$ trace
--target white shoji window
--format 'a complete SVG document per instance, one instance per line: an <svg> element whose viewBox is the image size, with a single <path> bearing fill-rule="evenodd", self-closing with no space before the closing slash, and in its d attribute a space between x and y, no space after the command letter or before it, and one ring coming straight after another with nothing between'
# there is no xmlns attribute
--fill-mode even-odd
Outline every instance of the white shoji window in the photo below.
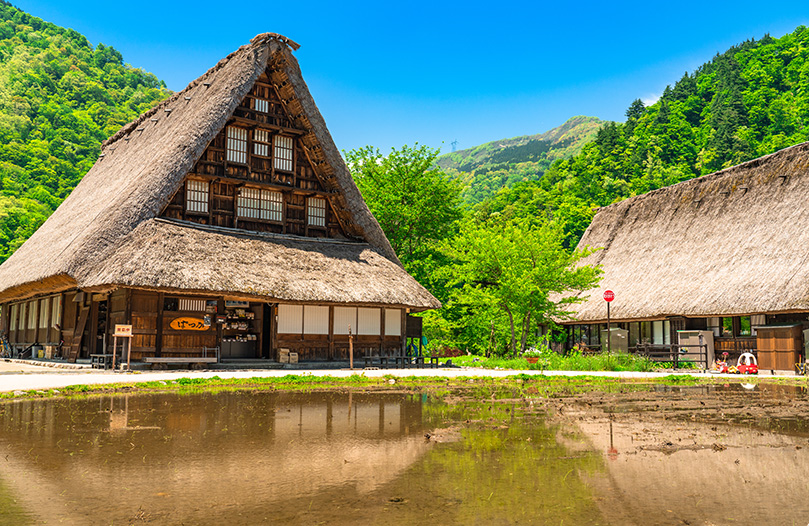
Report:
<svg viewBox="0 0 809 526"><path fill-rule="evenodd" d="M50 297L39 300L39 328L47 328L50 316Z"/></svg>
<svg viewBox="0 0 809 526"><path fill-rule="evenodd" d="M246 129L230 126L232 127L227 127L227 161L245 164L247 163L247 141L248 133Z"/></svg>
<svg viewBox="0 0 809 526"><path fill-rule="evenodd" d="M292 138L279 135L274 135L274 166L276 170L293 171L293 140Z"/></svg>
<svg viewBox="0 0 809 526"><path fill-rule="evenodd" d="M281 222L283 215L283 196L280 192L269 190L250 188L242 188L237 201L237 213L239 217L245 218L267 220Z"/></svg>
<svg viewBox="0 0 809 526"><path fill-rule="evenodd" d="M358 325L357 334L364 335L380 335L381 329L381 313L380 309L374 308L358 308Z"/></svg>
<svg viewBox="0 0 809 526"><path fill-rule="evenodd" d="M61 325L62 298L61 294L53 297L52 301L51 326Z"/></svg>
<svg viewBox="0 0 809 526"><path fill-rule="evenodd" d="M385 309L385 336L401 336L401 325L402 315L401 310L395 309Z"/></svg>
<svg viewBox="0 0 809 526"><path fill-rule="evenodd" d="M209 184L207 181L191 180L186 181L186 212L208 213L209 207Z"/></svg>
<svg viewBox="0 0 809 526"><path fill-rule="evenodd" d="M308 225L313 226L326 227L326 203L325 199L317 197L312 197L307 199L307 215Z"/></svg>
<svg viewBox="0 0 809 526"><path fill-rule="evenodd" d="M328 334L329 324L329 307L325 306L312 306L308 305L304 307L304 334L315 334L319 335Z"/></svg>
<svg viewBox="0 0 809 526"><path fill-rule="evenodd" d="M334 307L334 334L347 335L349 331L349 325L352 334L357 335L357 308L353 307Z"/></svg>
<svg viewBox="0 0 809 526"><path fill-rule="evenodd" d="M206 303L205 300L199 299L193 299L179 298L178 309L180 311L205 312L205 307Z"/></svg>
<svg viewBox="0 0 809 526"><path fill-rule="evenodd" d="M284 304L278 306L277 333L284 334L302 334L303 310L303 306L299 305L282 305Z"/></svg>
<svg viewBox="0 0 809 526"><path fill-rule="evenodd" d="M254 98L253 101L254 110L259 112L268 113L269 111L269 101L264 99Z"/></svg>
<svg viewBox="0 0 809 526"><path fill-rule="evenodd" d="M270 135L268 131L259 129L255 129L253 137L254 145L253 154L264 157L270 157Z"/></svg>
<svg viewBox="0 0 809 526"><path fill-rule="evenodd" d="M36 328L36 301L29 301L27 305L28 314L28 318L27 329L32 329Z"/></svg>
<svg viewBox="0 0 809 526"><path fill-rule="evenodd" d="M25 325L26 315L26 309L27 303L19 303L19 315L17 319L17 331L24 331L26 327Z"/></svg>
<svg viewBox="0 0 809 526"><path fill-rule="evenodd" d="M17 319L19 304L13 304L10 308L9 326L9 330L16 332L18 326L17 323Z"/></svg>

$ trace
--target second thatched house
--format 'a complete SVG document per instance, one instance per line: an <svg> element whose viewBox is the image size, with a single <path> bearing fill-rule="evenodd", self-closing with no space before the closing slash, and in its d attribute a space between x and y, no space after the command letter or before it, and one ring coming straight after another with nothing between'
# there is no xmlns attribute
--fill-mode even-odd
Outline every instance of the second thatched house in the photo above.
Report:
<svg viewBox="0 0 809 526"><path fill-rule="evenodd" d="M260 34L181 91L126 126L104 143L98 161L52 217L0 267L2 328L15 348L55 345L62 341L70 358L104 352L110 345L115 324L132 325L132 358L198 356L207 348L221 347L221 356L278 359L282 349L297 352L302 360L346 359L349 330L355 337L355 353L402 350L406 313L440 307L439 302L406 273L355 185L308 90L292 52L299 46L281 35Z"/></svg>
<svg viewBox="0 0 809 526"><path fill-rule="evenodd" d="M579 246L602 247L584 262L603 266L604 274L600 290L592 292L587 300L575 308L575 321L569 323L570 342L600 346L600 330L606 322L606 304L602 296L603 290L612 290L616 296L611 305L612 320L629 332L629 346L645 342L660 345L677 343L678 331L687 329L713 331L717 354L727 351L734 355L746 350L760 351L765 347L786 353L778 363L767 362L765 368L792 369L804 350L802 332L809 318L809 229L803 230L809 223L809 143L804 143L724 170L638 196L600 209L581 241ZM769 341L761 340L765 332Z"/></svg>

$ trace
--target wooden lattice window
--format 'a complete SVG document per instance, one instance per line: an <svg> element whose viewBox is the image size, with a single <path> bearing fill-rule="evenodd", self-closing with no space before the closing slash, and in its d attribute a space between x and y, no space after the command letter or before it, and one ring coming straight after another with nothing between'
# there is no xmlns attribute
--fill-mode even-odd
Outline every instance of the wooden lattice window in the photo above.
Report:
<svg viewBox="0 0 809 526"><path fill-rule="evenodd" d="M255 129L253 137L253 154L264 157L270 157L270 135L268 131L259 129Z"/></svg>
<svg viewBox="0 0 809 526"><path fill-rule="evenodd" d="M312 226L325 227L326 225L326 200L319 197L312 197L307 199L307 211L308 225Z"/></svg>
<svg viewBox="0 0 809 526"><path fill-rule="evenodd" d="M276 170L293 171L293 138L277 135L274 138L274 166Z"/></svg>
<svg viewBox="0 0 809 526"><path fill-rule="evenodd" d="M247 140L248 134L247 129L231 126L227 128L227 161L232 162L246 164L247 162Z"/></svg>
<svg viewBox="0 0 809 526"><path fill-rule="evenodd" d="M205 308L206 304L205 300L199 299L195 299L179 298L178 309L180 311L201 312L205 312Z"/></svg>
<svg viewBox="0 0 809 526"><path fill-rule="evenodd" d="M191 180L186 181L186 211L194 213L203 213L207 214L209 209L209 185L208 181Z"/></svg>
<svg viewBox="0 0 809 526"><path fill-rule="evenodd" d="M251 188L243 188L238 198L237 207L237 213L239 217L252 219L256 219L281 222L283 214L283 195L279 192L270 190Z"/></svg>
<svg viewBox="0 0 809 526"><path fill-rule="evenodd" d="M39 328L47 328L50 320L50 298L44 298L39 301Z"/></svg>
<svg viewBox="0 0 809 526"><path fill-rule="evenodd" d="M253 100L253 109L258 112L269 113L269 101L265 99L255 98Z"/></svg>

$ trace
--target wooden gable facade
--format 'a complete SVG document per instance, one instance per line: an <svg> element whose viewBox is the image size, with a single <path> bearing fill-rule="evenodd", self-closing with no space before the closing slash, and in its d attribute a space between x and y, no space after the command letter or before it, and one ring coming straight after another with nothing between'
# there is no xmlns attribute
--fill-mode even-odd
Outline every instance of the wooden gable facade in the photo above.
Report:
<svg viewBox="0 0 809 526"><path fill-rule="evenodd" d="M271 79L272 74L269 69L258 78L249 94L241 102L226 126L214 138L161 215L168 218L181 219L214 226L302 236L345 239L349 237L335 211L334 192L326 190L301 139L307 132L296 126Z"/></svg>

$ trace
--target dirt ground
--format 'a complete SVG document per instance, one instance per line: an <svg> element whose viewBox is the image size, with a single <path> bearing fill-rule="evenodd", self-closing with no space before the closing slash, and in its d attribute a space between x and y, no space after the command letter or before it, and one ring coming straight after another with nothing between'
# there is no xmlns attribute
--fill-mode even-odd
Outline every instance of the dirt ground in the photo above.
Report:
<svg viewBox="0 0 809 526"><path fill-rule="evenodd" d="M32 372L48 372L53 370L47 367L26 364L15 361L7 361L0 359L0 373L9 373Z"/></svg>

